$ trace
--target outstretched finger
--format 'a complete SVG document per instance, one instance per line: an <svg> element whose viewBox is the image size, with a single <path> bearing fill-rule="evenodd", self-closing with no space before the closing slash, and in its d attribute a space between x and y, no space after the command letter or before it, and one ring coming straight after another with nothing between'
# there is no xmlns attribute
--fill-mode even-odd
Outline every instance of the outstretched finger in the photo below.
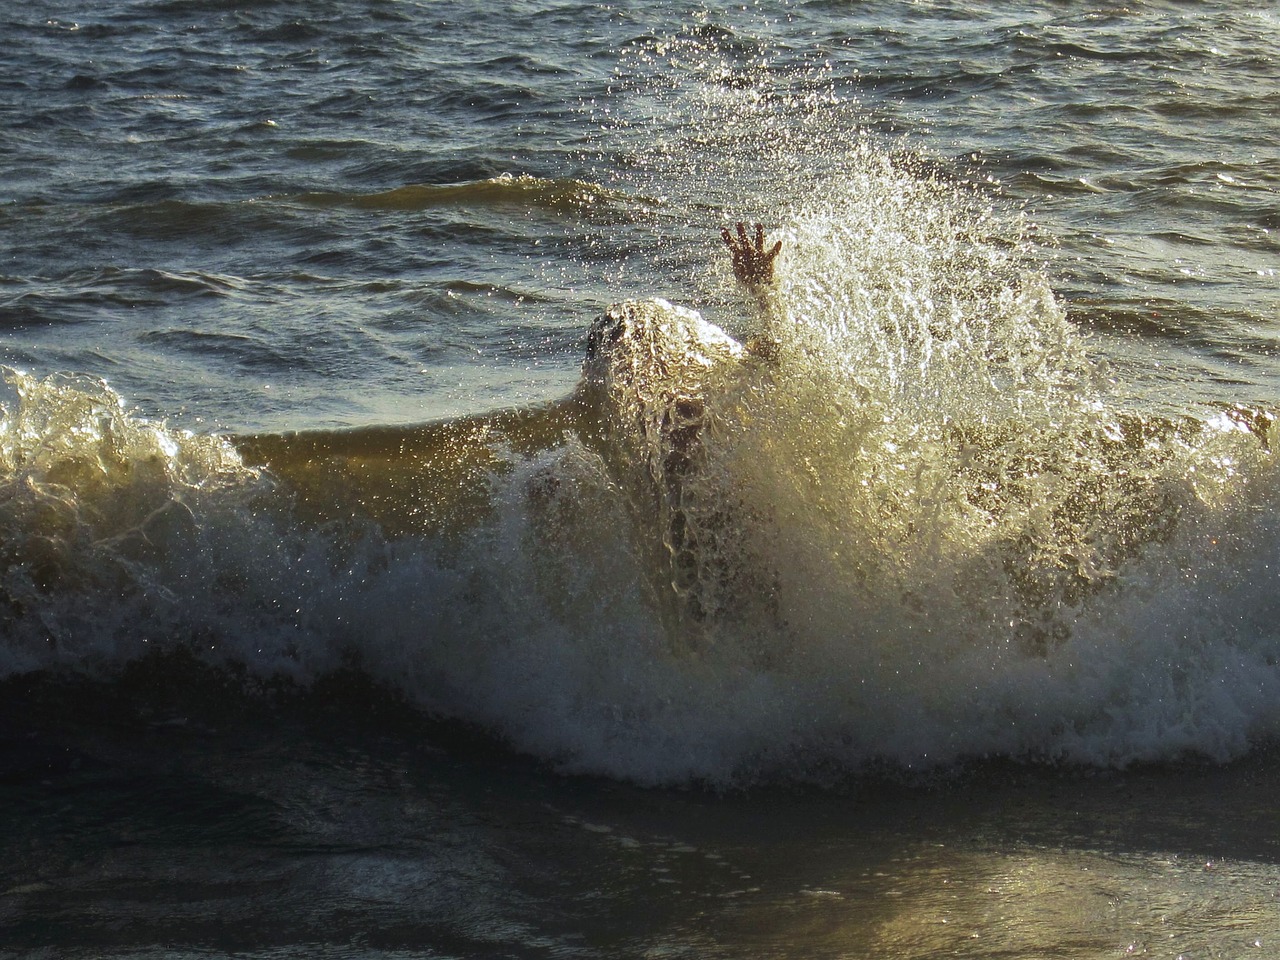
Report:
<svg viewBox="0 0 1280 960"><path fill-rule="evenodd" d="M763 253L764 247L764 229L761 223L755 223L755 248L758 252Z"/></svg>
<svg viewBox="0 0 1280 960"><path fill-rule="evenodd" d="M745 224L739 221L736 226L739 240L743 247L749 247L749 241Z"/></svg>
<svg viewBox="0 0 1280 960"><path fill-rule="evenodd" d="M771 261L777 257L783 245L782 241L780 240L776 242L767 255L767 259Z"/></svg>
<svg viewBox="0 0 1280 960"><path fill-rule="evenodd" d="M735 242L733 236L728 228L722 228L720 233L723 240L731 249L735 247Z"/></svg>

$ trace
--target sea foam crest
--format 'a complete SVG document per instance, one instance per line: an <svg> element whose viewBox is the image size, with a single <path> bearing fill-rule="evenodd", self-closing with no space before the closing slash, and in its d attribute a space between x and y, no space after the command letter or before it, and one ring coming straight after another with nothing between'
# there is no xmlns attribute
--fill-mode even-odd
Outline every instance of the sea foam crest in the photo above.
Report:
<svg viewBox="0 0 1280 960"><path fill-rule="evenodd" d="M15 400L0 408L0 597L4 617L0 672L61 668L107 671L150 650L188 647L215 661L237 660L260 672L307 676L331 666L348 616L334 609L359 561L359 538L343 543L292 523L289 499L263 471L245 464L227 439L176 430L133 414L104 382L85 377L52 376L41 379L10 369L6 378Z"/></svg>

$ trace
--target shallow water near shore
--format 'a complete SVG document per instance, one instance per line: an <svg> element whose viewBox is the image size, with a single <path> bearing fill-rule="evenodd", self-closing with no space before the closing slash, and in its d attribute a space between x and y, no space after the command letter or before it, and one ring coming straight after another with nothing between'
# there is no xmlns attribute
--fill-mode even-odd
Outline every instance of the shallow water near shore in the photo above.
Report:
<svg viewBox="0 0 1280 960"><path fill-rule="evenodd" d="M1184 763L1122 773L988 763L923 778L871 775L821 790L784 786L729 793L640 789L612 780L559 777L470 731L434 724L348 676L307 693L218 700L209 691L227 682L174 664L135 670L112 692L77 687L72 711L56 684L7 685L6 722L22 736L6 744L6 864L22 880L4 890L5 956L743 956L799 957L1260 956L1277 935L1276 762L1267 752L1225 767Z"/></svg>
<svg viewBox="0 0 1280 960"><path fill-rule="evenodd" d="M1275 465L1280 305L1280 20L1265 6L915 3L713 5L441 2L30 4L1 13L0 171L0 773L0 956L1263 957L1280 941L1276 745L1280 727L1280 478ZM784 244L768 314L734 283L718 232L757 219ZM628 325L582 386L588 327L621 302ZM744 342L770 322L778 359L758 363L719 332Z"/></svg>

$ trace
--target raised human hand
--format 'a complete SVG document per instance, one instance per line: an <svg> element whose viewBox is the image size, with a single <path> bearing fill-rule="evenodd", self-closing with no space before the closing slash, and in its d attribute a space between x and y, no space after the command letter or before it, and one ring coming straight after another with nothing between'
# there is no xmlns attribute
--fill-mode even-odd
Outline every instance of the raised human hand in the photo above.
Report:
<svg viewBox="0 0 1280 960"><path fill-rule="evenodd" d="M739 281L753 288L772 283L774 262L782 247L782 241L777 241L769 250L765 248L764 228L760 223L755 224L754 237L749 236L745 224L740 222L736 226L736 236L727 228L722 229L721 236L730 250L734 274Z"/></svg>

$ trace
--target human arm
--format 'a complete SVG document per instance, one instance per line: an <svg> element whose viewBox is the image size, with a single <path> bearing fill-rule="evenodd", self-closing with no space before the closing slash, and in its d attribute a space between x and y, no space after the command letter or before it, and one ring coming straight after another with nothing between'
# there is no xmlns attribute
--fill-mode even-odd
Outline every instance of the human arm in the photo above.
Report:
<svg viewBox="0 0 1280 960"><path fill-rule="evenodd" d="M760 309L763 332L747 339L746 346L749 352L762 359L776 362L779 352L779 344L772 331L776 309L773 298L774 263L782 247L782 242L778 241L767 248L762 224L755 224L754 236L749 234L744 223L740 222L736 224L736 234L727 228L722 228L721 235L730 252L735 278L750 290Z"/></svg>
<svg viewBox="0 0 1280 960"><path fill-rule="evenodd" d="M744 223L740 222L736 226L736 236L727 227L721 230L722 239L729 248L735 277L759 297L762 289L773 282L774 262L782 247L782 241L778 241L766 251L763 225L755 224L754 238L750 237Z"/></svg>

